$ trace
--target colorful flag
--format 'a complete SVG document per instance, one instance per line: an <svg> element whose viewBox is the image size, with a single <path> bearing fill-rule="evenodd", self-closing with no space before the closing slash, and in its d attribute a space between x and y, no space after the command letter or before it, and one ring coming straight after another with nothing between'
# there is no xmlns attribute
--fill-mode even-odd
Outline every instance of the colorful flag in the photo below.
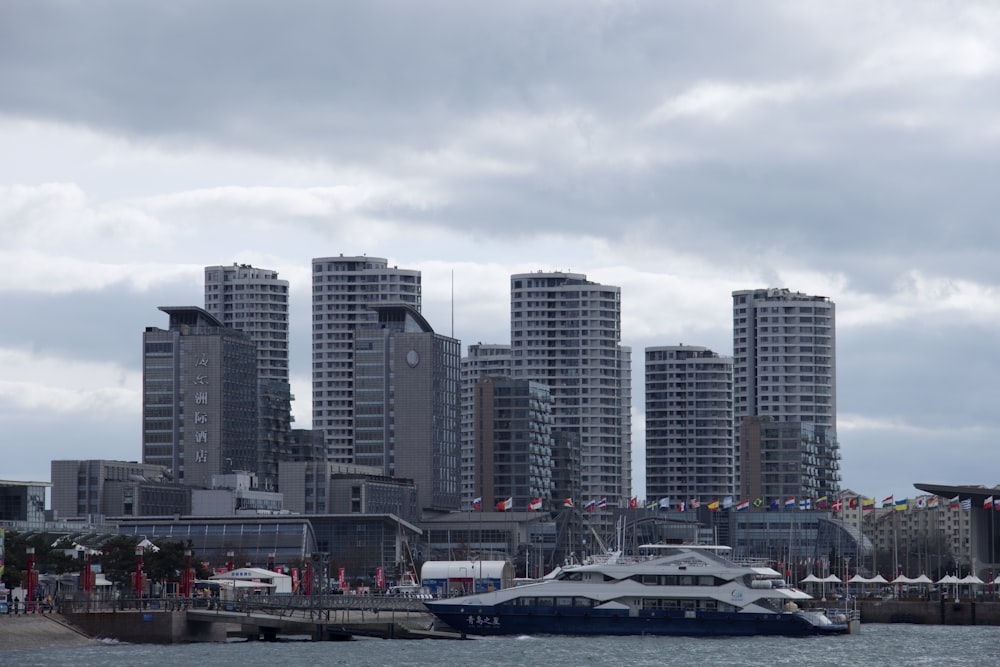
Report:
<svg viewBox="0 0 1000 667"><path fill-rule="evenodd" d="M851 509L855 509L857 506L857 502L858 498L853 496L849 498L848 508Z"/></svg>
<svg viewBox="0 0 1000 667"><path fill-rule="evenodd" d="M474 499L472 505L473 509L477 509L477 510L482 508L482 499L483 498L479 497Z"/></svg>
<svg viewBox="0 0 1000 667"><path fill-rule="evenodd" d="M993 506L994 508L994 510L1000 511L1000 501L995 501Z"/></svg>
<svg viewBox="0 0 1000 667"><path fill-rule="evenodd" d="M882 508L890 508L894 506L894 497L891 495L883 499L882 504Z"/></svg>
<svg viewBox="0 0 1000 667"><path fill-rule="evenodd" d="M529 502L528 507L529 512L533 511L537 511L542 509L543 499L539 497Z"/></svg>
<svg viewBox="0 0 1000 667"><path fill-rule="evenodd" d="M685 512L686 506L684 501L680 501L678 504L677 508L678 512L682 512L681 513Z"/></svg>
<svg viewBox="0 0 1000 667"><path fill-rule="evenodd" d="M584 509L585 512L591 512L595 509L596 505L596 501L592 500L585 504Z"/></svg>
<svg viewBox="0 0 1000 667"><path fill-rule="evenodd" d="M698 498L692 498L688 501L688 505L690 509L694 510L699 508L700 506L700 502Z"/></svg>
<svg viewBox="0 0 1000 667"><path fill-rule="evenodd" d="M816 502L816 509L825 509L828 504L828 496L823 496L818 498Z"/></svg>
<svg viewBox="0 0 1000 667"><path fill-rule="evenodd" d="M720 505L718 500L717 499L709 502L707 506L710 511L716 511L718 510Z"/></svg>
<svg viewBox="0 0 1000 667"><path fill-rule="evenodd" d="M763 498L762 497L758 497L752 503L753 507L758 508L762 506L764 502Z"/></svg>
<svg viewBox="0 0 1000 667"><path fill-rule="evenodd" d="M574 502L572 497L570 497L563 500L563 507L566 508L573 508L574 506Z"/></svg>
<svg viewBox="0 0 1000 667"><path fill-rule="evenodd" d="M835 499L831 504L831 510L835 512L840 512L843 508L843 499Z"/></svg>
<svg viewBox="0 0 1000 667"><path fill-rule="evenodd" d="M669 510L671 505L670 497L664 497L659 500L658 505L661 510Z"/></svg>
<svg viewBox="0 0 1000 667"><path fill-rule="evenodd" d="M778 499L772 499L771 503L770 504L769 509L773 511L776 511L780 509L780 503Z"/></svg>
<svg viewBox="0 0 1000 667"><path fill-rule="evenodd" d="M939 506L939 498L936 496L932 496L927 499L926 504L927 509L937 509Z"/></svg>
<svg viewBox="0 0 1000 667"><path fill-rule="evenodd" d="M629 502L629 509L636 509L638 506L638 498L636 497L632 497Z"/></svg>
<svg viewBox="0 0 1000 667"><path fill-rule="evenodd" d="M748 510L750 506L750 500L741 500L736 506L736 512L744 511Z"/></svg>
<svg viewBox="0 0 1000 667"><path fill-rule="evenodd" d="M785 500L784 505L785 509L794 509L795 505L796 505L796 501L795 497L790 497Z"/></svg>
<svg viewBox="0 0 1000 667"><path fill-rule="evenodd" d="M597 504L597 508L606 508L607 506L607 499L606 497L602 497L598 500Z"/></svg>
<svg viewBox="0 0 1000 667"><path fill-rule="evenodd" d="M908 506L908 500L909 499L905 498L900 500L895 500L894 507L896 511L903 511L907 510Z"/></svg>
<svg viewBox="0 0 1000 667"><path fill-rule="evenodd" d="M875 502L874 499L870 498L862 498L862 511L874 510L875 506Z"/></svg>
<svg viewBox="0 0 1000 667"><path fill-rule="evenodd" d="M966 511L971 510L971 498L961 499L961 509Z"/></svg>
<svg viewBox="0 0 1000 667"><path fill-rule="evenodd" d="M807 499L799 500L799 510L807 510L811 509L811 499Z"/></svg>
<svg viewBox="0 0 1000 667"><path fill-rule="evenodd" d="M507 511L511 509L513 505L513 501L512 498L507 498L506 500L502 500L497 503L496 507L497 511Z"/></svg>
<svg viewBox="0 0 1000 667"><path fill-rule="evenodd" d="M927 496L921 496L916 499L916 509L926 509L927 505Z"/></svg>
<svg viewBox="0 0 1000 667"><path fill-rule="evenodd" d="M960 504L959 497L957 495L949 500L949 509L958 509Z"/></svg>
<svg viewBox="0 0 1000 667"><path fill-rule="evenodd" d="M992 495L983 500L983 509L992 509L994 502L994 498Z"/></svg>
<svg viewBox="0 0 1000 667"><path fill-rule="evenodd" d="M656 510L658 506L658 502L654 500L652 500L647 503L646 507L647 511L652 511Z"/></svg>
<svg viewBox="0 0 1000 667"><path fill-rule="evenodd" d="M726 496L722 502L722 507L727 510L733 506L733 496Z"/></svg>

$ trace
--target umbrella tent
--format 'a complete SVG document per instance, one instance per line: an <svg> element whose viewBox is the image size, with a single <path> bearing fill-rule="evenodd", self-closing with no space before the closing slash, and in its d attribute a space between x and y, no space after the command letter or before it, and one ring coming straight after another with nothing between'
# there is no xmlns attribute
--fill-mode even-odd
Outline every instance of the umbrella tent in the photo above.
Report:
<svg viewBox="0 0 1000 667"><path fill-rule="evenodd" d="M914 583L914 579L911 578L905 575L900 574L889 583L894 584L907 584Z"/></svg>
<svg viewBox="0 0 1000 667"><path fill-rule="evenodd" d="M912 579L912 583L928 585L934 583L926 574L922 574L917 577Z"/></svg>

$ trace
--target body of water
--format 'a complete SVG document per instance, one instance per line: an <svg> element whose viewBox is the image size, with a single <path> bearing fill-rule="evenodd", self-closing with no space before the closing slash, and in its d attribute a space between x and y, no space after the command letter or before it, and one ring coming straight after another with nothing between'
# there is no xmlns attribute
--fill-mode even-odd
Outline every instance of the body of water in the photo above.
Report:
<svg viewBox="0 0 1000 667"><path fill-rule="evenodd" d="M548 637L510 637L477 639L465 641L360 639L348 642L249 642L163 646L150 645L98 644L84 648L13 651L0 656L0 664L22 667L48 666L97 667L111 666L190 667L237 665L241 667L275 667L279 665L348 665L352 667L460 666L481 667L513 666L540 667L647 667L713 665L763 666L792 665L797 667L891 665L966 665L978 667L992 663L1000 640L1000 626L863 625L859 635L799 638L756 637L752 638L606 637L596 638Z"/></svg>

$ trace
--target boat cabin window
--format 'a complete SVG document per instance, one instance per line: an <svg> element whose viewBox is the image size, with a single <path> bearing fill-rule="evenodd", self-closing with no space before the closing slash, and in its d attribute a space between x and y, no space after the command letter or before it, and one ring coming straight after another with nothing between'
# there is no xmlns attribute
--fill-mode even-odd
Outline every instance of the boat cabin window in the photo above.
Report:
<svg viewBox="0 0 1000 667"><path fill-rule="evenodd" d="M594 600L581 596L538 597L529 596L516 598L504 603L511 606L532 607L546 606L586 608L590 608L598 604Z"/></svg>
<svg viewBox="0 0 1000 667"><path fill-rule="evenodd" d="M633 575L631 579L645 585L674 586L718 586L724 584L724 582L711 575L663 575L644 574L640 575Z"/></svg>
<svg viewBox="0 0 1000 667"><path fill-rule="evenodd" d="M643 598L642 603L643 610L660 611L667 611L683 609L686 610L719 611L734 611L737 609L730 604L707 598L702 599L690 598L686 599L670 598Z"/></svg>

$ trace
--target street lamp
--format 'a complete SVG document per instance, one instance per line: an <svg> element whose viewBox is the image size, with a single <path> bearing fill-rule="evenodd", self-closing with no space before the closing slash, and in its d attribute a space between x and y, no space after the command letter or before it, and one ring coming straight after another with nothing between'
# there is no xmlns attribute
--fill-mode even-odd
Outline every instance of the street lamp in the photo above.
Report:
<svg viewBox="0 0 1000 667"><path fill-rule="evenodd" d="M84 580L84 588L86 599L87 610L89 613L91 606L91 599L93 584L93 578L91 562L92 557L92 553L88 548L85 552L85 569L83 574Z"/></svg>
<svg viewBox="0 0 1000 667"><path fill-rule="evenodd" d="M143 549L142 545L137 545L135 549L136 562L135 581L135 587L140 608L141 608L142 596L142 587Z"/></svg>
<svg viewBox="0 0 1000 667"><path fill-rule="evenodd" d="M26 547L27 565L27 594L25 608L25 612L28 613L36 609L33 605L34 595L34 573L35 551L34 547Z"/></svg>
<svg viewBox="0 0 1000 667"><path fill-rule="evenodd" d="M193 573L191 566L191 559L192 553L190 549L185 549L185 573L183 584L183 597L187 599L191 598Z"/></svg>

